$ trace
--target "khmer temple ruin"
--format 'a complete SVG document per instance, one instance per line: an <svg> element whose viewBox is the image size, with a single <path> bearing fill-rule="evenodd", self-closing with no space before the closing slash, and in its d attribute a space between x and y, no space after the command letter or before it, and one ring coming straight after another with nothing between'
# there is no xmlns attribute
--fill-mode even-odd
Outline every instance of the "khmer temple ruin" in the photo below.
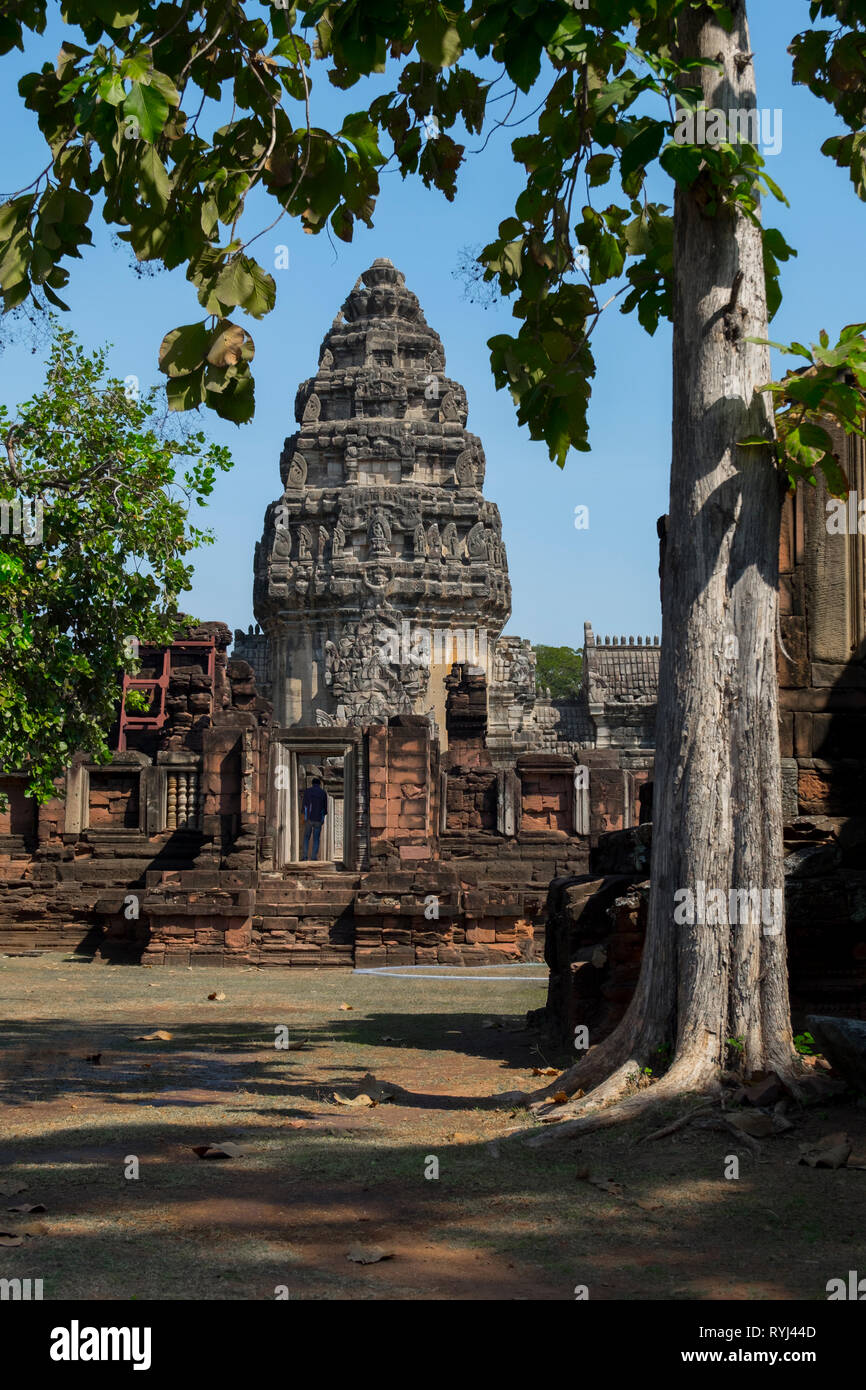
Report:
<svg viewBox="0 0 866 1390"><path fill-rule="evenodd" d="M576 697L563 701L538 688L531 641L502 633L512 609L505 540L496 502L486 497L484 443L466 428L469 408L463 387L447 375L444 347L397 268L380 258L361 276L323 338L313 374L297 390L293 432L279 455L280 494L268 505L253 564L252 625L234 635L220 621L187 625L169 649L141 649L138 672L125 678L109 765L74 756L56 800L39 808L24 796L21 776L1 778L9 802L0 824L0 952L72 949L99 958L191 965L315 967L509 963L546 952L555 993L595 1000L606 1027L622 1011L639 964L652 812L653 747L660 646L655 635L597 636L584 621L582 686ZM781 561L781 730L789 862L788 908L793 997L808 1006L856 1012L866 969L866 877L860 788L866 765L866 535L832 536L824 524L825 495L801 488L785 505ZM328 794L328 813L317 862L301 863L301 798L315 776ZM852 486L866 494L862 440L844 440ZM145 692L146 713L126 707L129 690Z"/></svg>

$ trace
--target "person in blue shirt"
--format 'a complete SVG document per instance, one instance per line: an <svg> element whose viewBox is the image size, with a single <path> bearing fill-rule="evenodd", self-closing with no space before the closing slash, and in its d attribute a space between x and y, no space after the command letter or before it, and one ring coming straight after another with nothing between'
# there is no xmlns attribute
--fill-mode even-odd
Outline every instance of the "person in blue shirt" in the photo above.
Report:
<svg viewBox="0 0 866 1390"><path fill-rule="evenodd" d="M313 860L318 860L321 832L327 810L327 796L318 777L314 777L312 785L305 790L302 805L304 820L303 845L301 860L305 861L309 857ZM311 835L312 837L312 856L308 854Z"/></svg>

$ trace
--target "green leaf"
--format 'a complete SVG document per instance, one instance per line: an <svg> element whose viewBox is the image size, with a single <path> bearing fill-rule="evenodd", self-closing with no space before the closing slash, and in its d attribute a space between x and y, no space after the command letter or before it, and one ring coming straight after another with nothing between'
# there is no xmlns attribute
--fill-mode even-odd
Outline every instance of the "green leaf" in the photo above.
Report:
<svg viewBox="0 0 866 1390"><path fill-rule="evenodd" d="M150 74L149 84L159 92L170 106L179 106L180 100L180 94L170 77L161 71L153 70Z"/></svg>
<svg viewBox="0 0 866 1390"><path fill-rule="evenodd" d="M0 241L10 238L17 229L24 226L35 202L36 193L28 195L24 195L6 202L0 205Z"/></svg>
<svg viewBox="0 0 866 1390"><path fill-rule="evenodd" d="M372 163L383 163L384 158L378 144L378 131L371 121L367 112L357 112L349 115L344 119L340 133L342 137L352 144L361 156Z"/></svg>
<svg viewBox="0 0 866 1390"><path fill-rule="evenodd" d="M253 290L242 302L242 306L252 317L261 318L273 309L276 297L276 284L273 277L264 271L252 258L242 256L243 269L253 283Z"/></svg>
<svg viewBox="0 0 866 1390"><path fill-rule="evenodd" d="M150 203L163 209L167 207L171 191L169 177L160 157L153 145L147 145L141 155L139 167L140 179L142 186L149 196Z"/></svg>
<svg viewBox="0 0 866 1390"><path fill-rule="evenodd" d="M204 368L196 372L188 375L169 378L166 384L166 392L170 411L185 411L194 408L205 401L204 376Z"/></svg>
<svg viewBox="0 0 866 1390"><path fill-rule="evenodd" d="M44 280L41 284L42 292L51 304L64 311L69 311L70 306L57 295Z"/></svg>
<svg viewBox="0 0 866 1390"><path fill-rule="evenodd" d="M159 369L171 378L184 377L203 364L210 346L212 333L204 322L180 326L164 337L159 352Z"/></svg>
<svg viewBox="0 0 866 1390"><path fill-rule="evenodd" d="M589 176L590 186L597 186L606 183L609 178L610 171L615 162L615 156L607 153L599 153L592 156L586 163L585 170Z"/></svg>
<svg viewBox="0 0 866 1390"><path fill-rule="evenodd" d="M122 77L133 82L148 80L153 69L153 63L152 52L150 48L144 48L125 57L121 63L120 70Z"/></svg>
<svg viewBox="0 0 866 1390"><path fill-rule="evenodd" d="M135 82L123 105L124 115L133 117L137 123L141 138L152 144L161 132L169 114L169 106L164 96L153 86L146 86L139 82Z"/></svg>
<svg viewBox="0 0 866 1390"><path fill-rule="evenodd" d="M216 202L212 199L205 199L201 205L200 221L202 229L206 237L210 238L216 228L219 221L219 212Z"/></svg>
<svg viewBox="0 0 866 1390"><path fill-rule="evenodd" d="M253 418L255 407L253 378L248 372L243 376L239 377L233 384L232 388L209 397L208 402L214 409L218 416L239 425L247 422Z"/></svg>
<svg viewBox="0 0 866 1390"><path fill-rule="evenodd" d="M139 11L139 6L127 3L122 5L115 0L90 0L90 6L96 15L110 28L120 29L128 27L136 22Z"/></svg>
<svg viewBox="0 0 866 1390"><path fill-rule="evenodd" d="M111 73L100 80L97 90L102 100L115 107L120 105L124 101L126 93L123 80L118 73Z"/></svg>
<svg viewBox="0 0 866 1390"><path fill-rule="evenodd" d="M620 158L620 169L623 182L632 174L643 170L657 158L667 133L665 125L662 121L651 121L630 140Z"/></svg>
<svg viewBox="0 0 866 1390"><path fill-rule="evenodd" d="M831 451L833 447L833 441L827 430L813 422L805 421L800 427L799 433L803 443L811 447Z"/></svg>
<svg viewBox="0 0 866 1390"><path fill-rule="evenodd" d="M223 270L216 280L211 298L228 308L243 304L254 296L256 287L253 278L243 264L245 258L241 257L230 262Z"/></svg>
<svg viewBox="0 0 866 1390"><path fill-rule="evenodd" d="M417 13L414 25L414 33L419 54L424 60L438 69L448 67L455 63L463 50L458 29L446 19L442 10L438 7L433 13Z"/></svg>

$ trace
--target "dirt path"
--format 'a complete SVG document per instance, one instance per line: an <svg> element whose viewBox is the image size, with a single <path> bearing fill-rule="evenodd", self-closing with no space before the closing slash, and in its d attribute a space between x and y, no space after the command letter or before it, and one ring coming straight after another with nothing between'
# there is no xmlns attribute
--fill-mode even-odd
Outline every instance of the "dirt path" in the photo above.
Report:
<svg viewBox="0 0 866 1390"><path fill-rule="evenodd" d="M687 1131L652 1145L636 1143L639 1131L615 1131L541 1154L502 1141L521 1119L476 1107L475 1097L533 1085L532 1068L566 1060L540 1054L522 1016L544 1000L545 971L534 980L424 979L355 975L347 972L166 970L76 963L57 957L0 959L0 1188L27 1187L3 1199L4 1227L26 1233L20 1246L0 1246L0 1276L42 1278L47 1299L273 1299L277 1291L293 1299L573 1299L579 1285L594 1299L824 1299L827 1280L866 1267L866 1172L814 1170L798 1164L798 1144L843 1128L866 1152L866 1109L838 1105L799 1116L791 1134L765 1143L759 1160L722 1133ZM355 1108L333 1102L334 1091L352 1100L368 1072L418 1094L419 1101ZM238 1144L243 1157L201 1161L191 1147L223 1140ZM348 1260L348 1251L375 1245L392 1255L369 1265ZM585 1169L623 1186L612 1195L576 1176ZM27 1218L4 1209L26 1201L48 1208ZM725 1157L740 1154L740 1179L724 1179ZM278 1028L287 1028L290 1050L274 1047ZM158 1030L172 1034L168 1041L135 1039Z"/></svg>

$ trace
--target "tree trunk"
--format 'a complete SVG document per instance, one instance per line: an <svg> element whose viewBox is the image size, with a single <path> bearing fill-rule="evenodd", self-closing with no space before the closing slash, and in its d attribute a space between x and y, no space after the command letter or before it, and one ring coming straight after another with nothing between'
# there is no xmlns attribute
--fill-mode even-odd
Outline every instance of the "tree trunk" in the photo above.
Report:
<svg viewBox="0 0 866 1390"><path fill-rule="evenodd" d="M640 978L628 1011L613 1034L535 1100L561 1089L599 1087L579 1106L581 1115L621 1096L639 1068L658 1065L660 1044L676 1045L668 1075L624 1107L635 1111L653 1096L703 1088L727 1065L748 1073L767 1067L789 1076L798 1069L790 1027L783 911L783 854L776 656L778 560L782 490L770 449L740 449L735 442L747 435L773 436L770 397L753 391L770 380L769 349L745 341L748 336L767 338L768 324L760 230L744 216L727 211L705 214L700 185L675 194L674 243L672 458L668 531L663 573L663 631L656 733L651 884L648 928ZM753 67L735 59L750 52L745 0L733 0L735 23L728 34L706 8L684 11L677 35L683 55L720 58L724 72L703 70L704 94L708 108L752 110L756 104ZM699 918L702 892L723 904L721 920L676 921L687 911L689 889ZM731 891L758 891L758 900L731 899Z"/></svg>
<svg viewBox="0 0 866 1390"><path fill-rule="evenodd" d="M746 1072L767 1067L789 1072L794 1055L790 1028L783 912L783 854L776 656L778 563L782 489L770 450L739 449L735 441L749 434L773 435L769 395L753 393L770 379L769 350L745 339L767 337L768 323L760 229L745 217L724 211L705 217L698 189L676 192L674 219L673 410L670 515L663 579L663 635L660 677L649 942L638 1007L646 1026L676 1030L675 1069L701 1077L715 1070L734 1054ZM724 72L704 71L706 105L726 112L756 108L754 67L736 60L750 52L745 0L739 0L730 34L705 10L687 11L680 20L679 41L685 55L721 58ZM724 914L721 924L675 922L676 891L690 889L698 909L700 886L721 892Z"/></svg>

